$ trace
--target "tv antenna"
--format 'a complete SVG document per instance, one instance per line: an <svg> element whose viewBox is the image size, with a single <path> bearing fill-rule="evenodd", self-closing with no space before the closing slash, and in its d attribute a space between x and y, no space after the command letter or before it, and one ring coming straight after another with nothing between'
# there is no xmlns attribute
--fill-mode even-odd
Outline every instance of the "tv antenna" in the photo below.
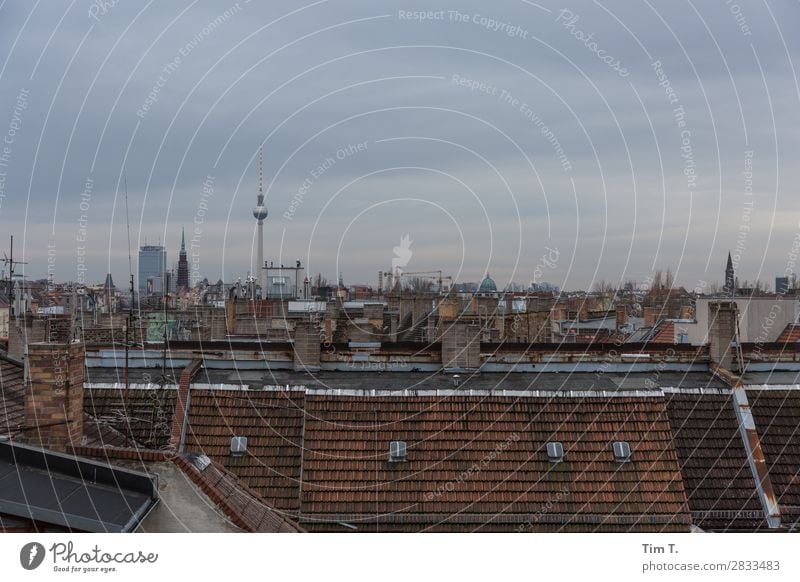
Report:
<svg viewBox="0 0 800 582"><path fill-rule="evenodd" d="M10 250L9 255L4 254L2 260L3 264L8 268L9 275L8 280L8 291L11 313L11 315L15 315L14 300L14 270L17 265L24 265L28 262L18 261L14 260L13 255L13 234L10 237Z"/></svg>

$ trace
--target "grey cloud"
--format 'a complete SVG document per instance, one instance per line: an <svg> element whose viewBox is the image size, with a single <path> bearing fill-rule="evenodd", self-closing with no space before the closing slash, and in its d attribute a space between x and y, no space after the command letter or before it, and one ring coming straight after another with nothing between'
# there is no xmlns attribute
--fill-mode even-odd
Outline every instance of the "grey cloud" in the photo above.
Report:
<svg viewBox="0 0 800 582"><path fill-rule="evenodd" d="M552 277L575 287L588 286L598 264L603 278L643 278L652 266L680 268L679 281L691 286L698 278L719 278L705 266L719 269L728 248L736 244L742 216L744 151L754 150L755 219L762 231L749 237L740 268L744 278L754 279L766 249L765 280L782 271L797 225L784 218L799 210L791 188L796 180L798 93L795 78L797 4L741 1L739 20L725 3L651 2L543 3L550 13L523 2L323 2L261 30L268 22L299 8L295 2L154 3L147 7L122 0L92 21L87 15L92 2L78 1L55 29L70 3L51 2L33 12L12 52L11 45L32 7L28 3L10 0L0 11L0 58L9 60L0 80L0 134L5 134L21 87L31 94L14 142L0 212L3 229L23 240L29 276L43 276L48 241L59 246L56 278L72 279L77 222L86 213L93 246L89 277L101 280L108 268L121 281L127 272L124 208L118 190L125 152L134 242L163 238L174 256L181 226L193 225L205 176L215 176L215 193L202 229L202 266L209 278L242 276L251 266L257 147L267 136L265 173L268 185L267 257L274 257L283 235L285 256L311 258L313 268L335 278L338 244L344 240L340 260L349 281L371 281L390 259L395 239L412 226L418 239L417 263L457 271L464 252L463 279L478 279L487 268L501 282L511 277L520 245L523 251L514 279L525 283L545 245L559 245L564 260ZM687 186L681 138L672 107L650 63L658 58L685 111L698 183L693 192ZM369 149L337 162L314 181L291 221L281 218L313 168L345 146L365 141ZM454 215L468 242L463 247L446 221L411 204L387 204L400 197L420 197L440 204ZM573 34L592 34L597 46L625 64L630 76L619 77ZM417 22L397 18L400 10L444 11L445 20ZM476 201L459 182L425 171L381 171L396 166L425 166L451 174L476 192ZM526 38L489 30L475 14L524 30ZM452 82L454 74L495 87L495 93L469 89ZM343 237L344 229L361 211L376 203L393 212L374 211ZM323 216L312 239L310 230L331 195L355 179ZM88 177L94 183L90 209L83 213L79 198ZM555 19L563 7L580 17L571 29ZM466 149L476 150L500 171L507 184ZM468 15L466 23L449 19L450 9ZM555 152L559 146L570 163L566 171ZM603 7L616 14L644 48ZM513 104L497 95L504 90L519 102ZM478 200L487 208L493 240ZM540 122L525 116L523 102ZM400 137L428 138L379 142Z"/></svg>

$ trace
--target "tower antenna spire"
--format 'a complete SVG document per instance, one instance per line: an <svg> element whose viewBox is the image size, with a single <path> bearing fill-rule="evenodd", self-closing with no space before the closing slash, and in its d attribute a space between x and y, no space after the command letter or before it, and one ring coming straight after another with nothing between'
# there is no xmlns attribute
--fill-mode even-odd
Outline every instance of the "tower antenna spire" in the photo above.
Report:
<svg viewBox="0 0 800 582"><path fill-rule="evenodd" d="M128 199L126 168L123 166L123 176L127 230L129 273L129 281L130 301L128 311L127 321L124 327L125 331L125 380L124 401L123 405L126 418L129 413L130 408L129 395L130 382L129 381L129 362L130 340L131 327L133 322L134 292L134 277L132 269L132 261ZM129 427L130 423L126 421L126 426Z"/></svg>
<svg viewBox="0 0 800 582"><path fill-rule="evenodd" d="M124 184L125 206L127 230L128 255L129 269L129 273L131 280L133 279L132 264L131 242L130 233L130 225L128 203L128 196L126 172L126 168L123 167L123 180ZM131 301L133 301L133 297L131 297Z"/></svg>
<svg viewBox="0 0 800 582"><path fill-rule="evenodd" d="M263 204L263 141L259 148L259 202Z"/></svg>

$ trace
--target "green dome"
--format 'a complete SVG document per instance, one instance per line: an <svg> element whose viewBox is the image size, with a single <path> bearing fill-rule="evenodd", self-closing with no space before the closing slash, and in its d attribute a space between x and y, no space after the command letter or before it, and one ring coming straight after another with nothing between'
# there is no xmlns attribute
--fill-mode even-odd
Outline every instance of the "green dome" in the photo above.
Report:
<svg viewBox="0 0 800 582"><path fill-rule="evenodd" d="M495 283L493 279L487 274L481 283L478 291L482 293L496 292L497 288Z"/></svg>

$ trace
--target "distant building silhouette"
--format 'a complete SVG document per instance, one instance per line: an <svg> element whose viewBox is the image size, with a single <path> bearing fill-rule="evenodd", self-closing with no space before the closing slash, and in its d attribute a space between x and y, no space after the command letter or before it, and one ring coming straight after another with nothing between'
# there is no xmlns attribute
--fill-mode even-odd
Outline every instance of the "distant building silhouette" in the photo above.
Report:
<svg viewBox="0 0 800 582"><path fill-rule="evenodd" d="M735 273L730 252L729 251L725 273L725 284L723 290L725 294L733 296L735 293L736 284L735 281Z"/></svg>
<svg viewBox="0 0 800 582"><path fill-rule="evenodd" d="M155 295L161 295L165 292L166 266L166 251L164 247L160 245L145 245L140 248L139 253L138 269L139 273L138 284L138 292L143 297Z"/></svg>
<svg viewBox="0 0 800 582"><path fill-rule="evenodd" d="M178 291L184 290L188 290L189 286L189 275L187 255L185 247L185 234L182 228L182 233L181 246L179 254L179 259L177 277L177 287Z"/></svg>

